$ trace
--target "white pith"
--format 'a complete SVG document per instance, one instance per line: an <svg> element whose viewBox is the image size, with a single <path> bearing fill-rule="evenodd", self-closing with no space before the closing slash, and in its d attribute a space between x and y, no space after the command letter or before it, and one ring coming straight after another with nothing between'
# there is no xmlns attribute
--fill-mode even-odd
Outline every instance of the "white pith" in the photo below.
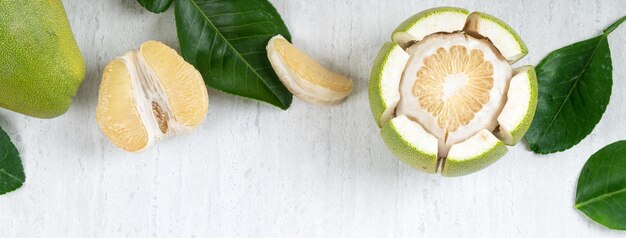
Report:
<svg viewBox="0 0 626 238"><path fill-rule="evenodd" d="M492 50L490 45L486 42L460 33L449 34L435 37L428 37L422 41L417 43L410 47L407 51L413 54L404 72L400 85L400 91L401 99L396 110L396 115L406 115L420 123L425 129L439 139L439 155L445 157L451 146L467 139L482 129L486 129L492 132L497 126L497 118L502 109L506 100L505 92L508 87L508 83L511 77L511 66L504 60L498 57L497 53ZM412 91L417 71L424 65L423 60L427 57L433 55L440 48L448 49L453 46L460 46L466 47L468 51L476 49L482 51L485 60L490 62L493 66L493 77L494 81L493 88L489 91L490 99L480 110L474 114L474 118L466 125L453 132L446 131L445 129L438 126L436 117L421 107L420 103L418 98L412 95ZM449 80L456 80L460 77L449 77ZM452 92L444 92L444 94L452 94Z"/></svg>
<svg viewBox="0 0 626 238"><path fill-rule="evenodd" d="M382 66L382 73L381 86L382 98L386 107L380 119L380 125L383 125L394 116L395 110L400 99L400 94L398 88L402 74L410 57L404 50L397 45L396 45L390 50L386 63Z"/></svg>
<svg viewBox="0 0 626 238"><path fill-rule="evenodd" d="M175 134L191 131L192 128L178 123L169 105L169 101L165 90L139 51L133 50L120 57L126 66L130 75L131 83L137 111L144 126L147 132L148 137L148 141L144 149L155 143ZM167 130L164 134L159 127L158 121L153 112L152 102L156 102L161 107L167 118Z"/></svg>
<svg viewBox="0 0 626 238"><path fill-rule="evenodd" d="M466 86L469 80L467 76L464 74L460 73L456 73L448 76L446 78L443 86L444 94L442 98L444 101L450 99Z"/></svg>
<svg viewBox="0 0 626 238"><path fill-rule="evenodd" d="M407 42L414 41L421 41L425 37L434 33L441 32L451 32L461 30L466 22L467 14L457 11L451 10L453 11L445 11L434 13L428 17L422 18L419 22L412 26L404 32L397 32L393 34L393 40L399 44L404 46Z"/></svg>
<svg viewBox="0 0 626 238"><path fill-rule="evenodd" d="M531 96L531 78L528 71L531 67L524 67L511 79L510 88L508 92L508 98L514 98L517 100L508 100L497 120L499 124L499 128L498 137L503 140L507 144L515 144L515 139L512 134L513 129L514 130L522 123L525 116L530 110Z"/></svg>

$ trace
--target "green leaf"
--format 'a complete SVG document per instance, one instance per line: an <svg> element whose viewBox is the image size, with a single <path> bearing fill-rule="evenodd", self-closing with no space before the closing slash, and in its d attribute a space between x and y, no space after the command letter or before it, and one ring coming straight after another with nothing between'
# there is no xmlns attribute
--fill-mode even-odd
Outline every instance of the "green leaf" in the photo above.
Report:
<svg viewBox="0 0 626 238"><path fill-rule="evenodd" d="M292 100L292 95L280 81L272 68L267 56L266 47L268 40L275 35L280 34L290 40L290 35L287 28L274 7L266 0L176 0L175 5L175 11L177 30L183 57L200 71L207 85L222 91L267 102L283 109L289 108Z"/></svg>
<svg viewBox="0 0 626 238"><path fill-rule="evenodd" d="M538 153L545 154L567 150L577 144L590 134L602 117L608 105L612 89L612 61L607 36L626 18L622 18L605 30L605 34L580 42L570 45L552 52L540 62L536 69L538 78L539 94L536 116L526 136L532 150Z"/></svg>
<svg viewBox="0 0 626 238"><path fill-rule="evenodd" d="M25 180L25 176L23 168L19 154L16 148L5 131L0 128L0 195L10 192L14 191L22 186Z"/></svg>
<svg viewBox="0 0 626 238"><path fill-rule="evenodd" d="M626 230L626 141L620 141L607 146L591 156L584 166L580 175L576 193L575 206L593 220L609 228L614 229Z"/></svg>
<svg viewBox="0 0 626 238"><path fill-rule="evenodd" d="M150 11L154 13L161 13L165 11L169 8L172 3L173 0L138 0L139 3L145 8Z"/></svg>

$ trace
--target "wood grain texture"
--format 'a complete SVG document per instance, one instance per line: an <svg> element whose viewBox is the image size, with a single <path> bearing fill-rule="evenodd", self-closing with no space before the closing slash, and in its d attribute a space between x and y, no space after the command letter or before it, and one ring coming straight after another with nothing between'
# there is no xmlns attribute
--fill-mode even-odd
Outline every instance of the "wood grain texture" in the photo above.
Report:
<svg viewBox="0 0 626 238"><path fill-rule="evenodd" d="M625 13L626 3L622 0L481 1L331 0L306 1L272 0L290 28L295 44L331 68L355 79L355 90L345 103L334 107L317 107L296 99L289 111L210 90L211 104L207 121L194 133L168 140L140 154L128 154L116 148L100 133L95 122L95 108L101 73L106 62L147 40L159 40L178 49L172 8L159 16L146 11L134 0L99 1L95 0L64 0L69 19L87 64L87 75L73 106L67 114L53 120L38 120L0 109L0 124L12 138L21 153L28 179L22 189L0 198L0 229L3 237L558 237L623 237L624 233L608 230L592 222L574 208L574 192L579 172L588 157L606 145L626 137L622 118L626 110L626 27L618 28L610 37L614 68L613 94L607 112L592 134L571 150L547 156L534 155L522 144L512 148L507 156L483 172L460 178L445 178L417 172L397 161L385 147L370 113L367 98L367 82L371 64L379 47L386 41L397 24L414 13L433 6L450 5L492 13L512 25L527 43L531 53L517 65L535 64L552 50L595 35Z"/></svg>

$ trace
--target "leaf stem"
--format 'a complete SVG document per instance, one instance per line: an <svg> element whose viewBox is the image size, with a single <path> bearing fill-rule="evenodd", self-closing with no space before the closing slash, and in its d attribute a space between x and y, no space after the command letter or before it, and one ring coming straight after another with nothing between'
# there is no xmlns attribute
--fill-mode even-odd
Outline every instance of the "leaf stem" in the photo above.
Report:
<svg viewBox="0 0 626 238"><path fill-rule="evenodd" d="M625 21L626 21L626 15L615 22L606 29L604 30L604 34L607 35L614 31L617 28Z"/></svg>

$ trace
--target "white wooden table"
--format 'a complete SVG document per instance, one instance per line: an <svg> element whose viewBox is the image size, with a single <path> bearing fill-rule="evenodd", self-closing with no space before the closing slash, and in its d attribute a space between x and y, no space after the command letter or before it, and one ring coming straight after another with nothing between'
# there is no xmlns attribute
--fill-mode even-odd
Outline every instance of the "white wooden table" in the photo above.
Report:
<svg viewBox="0 0 626 238"><path fill-rule="evenodd" d="M160 40L178 49L173 9L159 15L149 13L132 0L64 0L68 16L87 65L87 75L70 111L61 117L50 120L33 119L0 109L0 126L8 132L21 152L28 180L21 190L0 197L0 237L561 237L625 237L626 233L608 230L592 222L573 207L576 182L581 168L590 155L607 144L626 138L623 119L626 111L626 26L615 31L610 38L613 55L614 77L613 95L605 116L590 136L575 148L563 153L541 156L531 153L524 143L512 148L507 156L489 168L473 175L459 178L446 178L414 171L396 160L385 147L370 113L367 96L368 75L375 54L397 24L414 13L430 7L449 5L488 12L503 19L520 33L531 52L520 64L537 64L549 51L593 36L626 13L626 2L622 0L481 1L333 0L272 0L290 28L295 44L333 69L351 76L355 81L355 90L345 103L334 107L316 107L295 98L290 110L282 111L266 104L210 90L210 112L204 124L192 134L168 140L140 154L128 154L114 147L99 130L95 121L95 109L101 72L108 61L147 40Z"/></svg>

